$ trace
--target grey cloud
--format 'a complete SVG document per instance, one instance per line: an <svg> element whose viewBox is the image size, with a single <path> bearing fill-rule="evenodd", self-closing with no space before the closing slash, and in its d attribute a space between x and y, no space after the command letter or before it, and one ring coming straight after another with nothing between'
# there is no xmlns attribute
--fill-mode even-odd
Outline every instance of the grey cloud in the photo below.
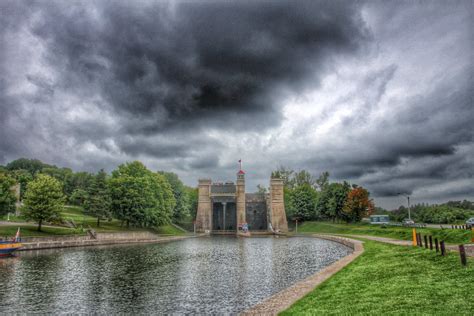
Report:
<svg viewBox="0 0 474 316"><path fill-rule="evenodd" d="M470 1L458 1L455 7L440 3L428 6L406 2L396 3L329 1L213 1L197 2L175 1L98 1L66 3L62 1L5 1L0 1L0 44L0 164L24 156L63 166L92 171L102 168L110 170L127 160L140 159L156 170L168 169L179 173L191 185L200 177L209 176L217 180L234 180L237 158L244 158L250 188L259 183L266 185L271 169L283 164L294 169L307 169L317 174L328 169L336 180L346 179L367 186L376 197L394 196L398 192L412 193L426 187L425 197L432 199L430 188L444 181L452 181L452 189L446 189L446 197L470 193L462 184L473 178L474 136L472 126L474 119L472 85L472 61L466 39L467 30L464 12ZM318 90L325 78L337 72L340 65L357 68L362 64L370 70L352 78L356 88L323 101L328 103L323 112L295 123L282 112L286 97L306 99L306 91ZM336 110L348 112L334 128L328 138L309 144L303 142L312 126L325 124ZM289 121L290 143L280 144L281 124ZM414 97L417 86L403 87L403 80L430 86ZM453 54L437 49L442 41L451 43ZM426 66L421 72L410 71L418 62ZM383 58L395 51L396 58Z"/></svg>
<svg viewBox="0 0 474 316"><path fill-rule="evenodd" d="M64 6L59 2L51 2L39 8L42 18L33 24L32 31L50 47L48 57L54 67L61 72L61 88L81 94L89 89L98 90L107 102L122 115L152 119L153 123L145 125L142 132L153 133L168 128L184 128L197 122L219 127L258 128L279 124L281 117L275 96L277 86L300 89L309 79L313 88L331 56L355 52L367 37L356 6L337 1L333 3L325 2L299 1L293 6L288 2L206 2L202 3L176 2L112 2L98 1L90 8L79 5Z"/></svg>

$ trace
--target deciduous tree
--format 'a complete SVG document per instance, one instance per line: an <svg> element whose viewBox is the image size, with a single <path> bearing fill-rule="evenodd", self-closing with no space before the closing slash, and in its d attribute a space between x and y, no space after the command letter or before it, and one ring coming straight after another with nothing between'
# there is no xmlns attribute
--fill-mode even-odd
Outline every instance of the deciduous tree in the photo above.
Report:
<svg viewBox="0 0 474 316"><path fill-rule="evenodd" d="M302 220L309 220L315 218L315 209L317 198L317 193L311 185L307 183L301 185L296 187L290 192L289 197L290 198L289 205L289 217L297 217Z"/></svg>
<svg viewBox="0 0 474 316"><path fill-rule="evenodd" d="M346 220L352 222L359 222L362 218L367 216L373 213L374 207L374 203L369 197L369 192L361 186L357 186L352 189L348 193L346 202L344 206L343 210L346 215Z"/></svg>
<svg viewBox="0 0 474 316"><path fill-rule="evenodd" d="M107 175L104 170L100 170L94 178L88 190L85 200L85 208L87 212L91 215L97 218L97 227L100 227L100 220L107 220L112 218L111 205L111 197L109 189L107 182Z"/></svg>
<svg viewBox="0 0 474 316"><path fill-rule="evenodd" d="M65 201L65 197L63 193L61 183L56 179L47 175L40 174L36 178L28 184L28 188L25 194L24 203L24 214L27 219L32 219L38 223L38 231L41 231L42 222L60 219L60 212Z"/></svg>
<svg viewBox="0 0 474 316"><path fill-rule="evenodd" d="M4 215L10 212L14 212L15 210L16 197L12 187L16 184L16 180L4 173L0 172L0 215Z"/></svg>
<svg viewBox="0 0 474 316"><path fill-rule="evenodd" d="M137 161L120 165L117 169L112 172L112 177L110 181L110 188L112 200L112 210L116 217L126 222L128 227L130 223L137 225L160 225L170 221L176 202L170 185L164 176L150 171L141 163Z"/></svg>

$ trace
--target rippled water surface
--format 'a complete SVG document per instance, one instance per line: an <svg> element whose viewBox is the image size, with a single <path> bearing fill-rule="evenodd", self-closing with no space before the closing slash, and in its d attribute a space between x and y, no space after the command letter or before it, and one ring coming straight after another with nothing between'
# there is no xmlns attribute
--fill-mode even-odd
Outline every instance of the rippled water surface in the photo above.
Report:
<svg viewBox="0 0 474 316"><path fill-rule="evenodd" d="M235 313L246 309L267 297L312 274L349 253L351 249L334 242L310 238L253 238L213 237L192 239L162 244L155 244L66 249L49 251L23 252L17 257L0 259L0 313L101 313L105 314L126 313Z"/></svg>

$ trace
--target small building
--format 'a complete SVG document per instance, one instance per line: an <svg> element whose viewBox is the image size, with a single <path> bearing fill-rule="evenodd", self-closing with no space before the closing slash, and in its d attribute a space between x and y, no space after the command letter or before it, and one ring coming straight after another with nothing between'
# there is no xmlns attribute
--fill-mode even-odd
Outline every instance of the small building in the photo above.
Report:
<svg viewBox="0 0 474 316"><path fill-rule="evenodd" d="M371 215L370 218L370 223L373 224L387 224L390 222L389 217L389 215Z"/></svg>

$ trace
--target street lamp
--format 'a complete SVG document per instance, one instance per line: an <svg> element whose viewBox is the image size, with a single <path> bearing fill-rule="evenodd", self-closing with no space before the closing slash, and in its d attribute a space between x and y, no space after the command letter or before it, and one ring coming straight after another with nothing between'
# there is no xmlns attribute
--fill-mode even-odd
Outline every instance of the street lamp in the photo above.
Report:
<svg viewBox="0 0 474 316"><path fill-rule="evenodd" d="M410 204L410 196L402 193L398 193L398 195L401 195L406 197L407 198L408 210L408 219L411 220Z"/></svg>

